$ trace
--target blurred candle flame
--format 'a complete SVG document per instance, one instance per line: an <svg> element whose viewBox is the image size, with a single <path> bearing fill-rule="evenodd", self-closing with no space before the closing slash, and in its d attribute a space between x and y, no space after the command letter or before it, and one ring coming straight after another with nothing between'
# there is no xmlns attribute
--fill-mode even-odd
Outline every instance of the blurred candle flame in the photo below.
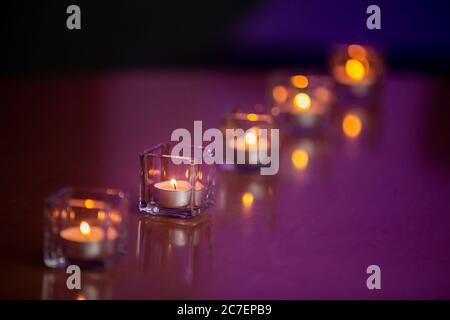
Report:
<svg viewBox="0 0 450 320"><path fill-rule="evenodd" d="M291 81L292 85L298 88L302 89L307 87L309 83L308 79L306 76L302 75L296 75L291 77Z"/></svg>
<svg viewBox="0 0 450 320"><path fill-rule="evenodd" d="M88 223L84 221L82 221L80 225L80 232L84 235L86 236L90 234L90 227Z"/></svg>
<svg viewBox="0 0 450 320"><path fill-rule="evenodd" d="M253 122L258 120L258 115L253 113L251 113L247 115L247 120L251 121Z"/></svg>
<svg viewBox="0 0 450 320"><path fill-rule="evenodd" d="M274 100L278 103L283 103L287 100L288 96L288 92L286 88L284 86L280 85L274 87L272 93Z"/></svg>
<svg viewBox="0 0 450 320"><path fill-rule="evenodd" d="M360 117L355 114L350 113L345 116L343 120L342 127L344 133L347 137L351 138L355 138L359 136L361 132L362 128L362 122L360 118Z"/></svg>
<svg viewBox="0 0 450 320"><path fill-rule="evenodd" d="M346 62L345 67L345 71L348 76L352 79L355 80L359 80L363 79L366 73L365 68L362 62L358 60L354 59L348 59Z"/></svg>
<svg viewBox="0 0 450 320"><path fill-rule="evenodd" d="M306 150L305 150L301 148L294 150L291 155L291 161L295 168L300 170L304 170L308 166L309 160L309 156Z"/></svg>
<svg viewBox="0 0 450 320"><path fill-rule="evenodd" d="M84 206L89 209L92 209L94 206L94 201L90 199L86 199L84 202Z"/></svg>
<svg viewBox="0 0 450 320"><path fill-rule="evenodd" d="M242 196L242 202L245 207L249 207L253 204L254 200L254 198L253 194L249 192L245 192Z"/></svg>
<svg viewBox="0 0 450 320"><path fill-rule="evenodd" d="M302 111L308 111L311 107L311 99L308 94L304 93L298 93L294 98L294 105L299 109Z"/></svg>
<svg viewBox="0 0 450 320"><path fill-rule="evenodd" d="M106 214L105 211L101 210L99 212L98 210L97 217L99 220L104 220L106 218Z"/></svg>
<svg viewBox="0 0 450 320"><path fill-rule="evenodd" d="M245 136L245 140L247 144L252 145L255 143L256 143L257 138L255 133L253 132L247 132Z"/></svg>

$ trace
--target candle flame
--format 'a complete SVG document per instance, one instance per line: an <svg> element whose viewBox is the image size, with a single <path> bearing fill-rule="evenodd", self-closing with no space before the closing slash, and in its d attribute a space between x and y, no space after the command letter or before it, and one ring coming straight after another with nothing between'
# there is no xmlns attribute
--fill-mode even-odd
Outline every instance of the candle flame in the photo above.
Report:
<svg viewBox="0 0 450 320"><path fill-rule="evenodd" d="M272 94L274 99L277 103L283 103L287 100L288 96L288 92L286 88L284 86L280 85L273 87L273 90Z"/></svg>
<svg viewBox="0 0 450 320"><path fill-rule="evenodd" d="M255 143L256 143L257 138L255 134L256 133L251 132L247 132L249 133L246 133L245 138L245 142L246 140L247 144L252 145Z"/></svg>
<svg viewBox="0 0 450 320"><path fill-rule="evenodd" d="M348 59L345 65L345 71L348 76L352 79L355 80L359 80L363 79L366 73L365 67L361 61L354 59Z"/></svg>
<svg viewBox="0 0 450 320"><path fill-rule="evenodd" d="M308 94L304 93L300 93L295 96L294 101L295 106L302 111L306 111L310 109L311 107L311 99Z"/></svg>
<svg viewBox="0 0 450 320"><path fill-rule="evenodd" d="M247 120L254 122L258 120L258 118L259 118L257 114L253 113L251 113L247 115Z"/></svg>
<svg viewBox="0 0 450 320"><path fill-rule="evenodd" d="M98 210L97 217L99 220L105 220L106 216L106 215L105 211L101 210L99 212Z"/></svg>
<svg viewBox="0 0 450 320"><path fill-rule="evenodd" d="M88 199L87 198L84 202L84 206L89 209L95 208L94 207L95 203L94 200Z"/></svg>
<svg viewBox="0 0 450 320"><path fill-rule="evenodd" d="M80 225L80 232L84 235L86 236L90 234L90 227L88 223L84 221L82 221Z"/></svg>
<svg viewBox="0 0 450 320"><path fill-rule="evenodd" d="M176 179L172 178L170 181L170 185L176 190L177 188L177 184Z"/></svg>

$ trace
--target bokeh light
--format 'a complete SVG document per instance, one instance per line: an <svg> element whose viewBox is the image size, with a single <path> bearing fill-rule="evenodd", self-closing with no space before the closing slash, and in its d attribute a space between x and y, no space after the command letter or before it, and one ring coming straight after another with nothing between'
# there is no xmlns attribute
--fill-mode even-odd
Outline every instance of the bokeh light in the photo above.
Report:
<svg viewBox="0 0 450 320"><path fill-rule="evenodd" d="M294 150L291 155L291 161L293 165L296 169L303 170L307 168L309 161L309 156L307 152L303 149L299 148Z"/></svg>
<svg viewBox="0 0 450 320"><path fill-rule="evenodd" d="M302 89L307 87L309 83L308 79L306 76L300 75L296 75L291 77L291 81L292 85L298 88Z"/></svg>
<svg viewBox="0 0 450 320"><path fill-rule="evenodd" d="M311 107L311 100L308 94L304 93L298 93L294 98L294 105L299 109L302 111L306 111L310 109Z"/></svg>
<svg viewBox="0 0 450 320"><path fill-rule="evenodd" d="M349 57L353 59L360 60L365 60L367 55L366 49L362 46L354 44L349 46L347 52Z"/></svg>
<svg viewBox="0 0 450 320"><path fill-rule="evenodd" d="M359 80L363 79L366 73L363 63L355 59L348 59L346 62L345 67L345 71L348 76L352 79L355 80Z"/></svg>
<svg viewBox="0 0 450 320"><path fill-rule="evenodd" d="M245 207L248 207L252 205L254 201L254 197L252 193L249 192L245 192L242 196L242 202Z"/></svg>
<svg viewBox="0 0 450 320"><path fill-rule="evenodd" d="M345 135L350 138L355 138L359 136L361 132L362 128L362 122L360 118L357 115L353 114L348 114L343 118L342 128Z"/></svg>
<svg viewBox="0 0 450 320"><path fill-rule="evenodd" d="M287 100L288 96L288 92L286 88L284 86L280 85L273 87L273 90L272 94L274 99L277 103L283 103Z"/></svg>

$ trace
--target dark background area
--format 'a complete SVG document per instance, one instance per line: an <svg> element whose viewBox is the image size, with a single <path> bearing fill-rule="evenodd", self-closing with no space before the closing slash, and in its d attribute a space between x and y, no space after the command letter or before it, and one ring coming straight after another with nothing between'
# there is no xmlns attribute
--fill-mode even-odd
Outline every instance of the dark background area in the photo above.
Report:
<svg viewBox="0 0 450 320"><path fill-rule="evenodd" d="M122 69L146 67L189 66L226 67L230 66L249 67L296 66L307 67L325 67L328 50L335 44L352 42L374 44L383 49L392 68L401 69L413 69L436 73L446 73L450 68L450 39L447 34L450 29L450 1L364 1L350 0L346 1L280 0L244 1L64 1L40 0L36 1L13 1L2 3L1 36L3 56L0 63L0 73L6 75L71 71ZM382 30L368 30L366 26L366 9L371 3L381 6ZM82 30L66 29L66 9L71 3L81 6Z"/></svg>

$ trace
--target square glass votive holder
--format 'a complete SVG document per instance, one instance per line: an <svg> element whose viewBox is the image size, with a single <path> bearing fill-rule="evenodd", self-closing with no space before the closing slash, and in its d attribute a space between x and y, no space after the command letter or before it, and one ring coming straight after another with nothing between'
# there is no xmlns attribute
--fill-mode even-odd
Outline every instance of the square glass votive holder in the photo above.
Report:
<svg viewBox="0 0 450 320"><path fill-rule="evenodd" d="M174 143L162 143L144 151L140 156L140 193L139 208L141 212L148 213L154 215L180 217L184 218L197 215L203 212L214 203L215 165L206 163L202 158L206 155L212 157L214 152L201 147L185 146L184 150L189 154L182 154L182 156L174 155L172 151L181 146Z"/></svg>
<svg viewBox="0 0 450 320"><path fill-rule="evenodd" d="M113 189L81 189L68 187L63 189L47 198L45 203L44 218L44 262L46 266L53 268L62 268L74 264L82 268L101 269L111 266L126 250L126 243L127 231L126 226L128 210L128 201L126 196L122 191Z"/></svg>
<svg viewBox="0 0 450 320"><path fill-rule="evenodd" d="M354 44L348 45L341 45L334 48L330 56L329 62L331 74L338 85L338 91L340 96L348 96L363 97L372 93L377 86L381 77L384 72L384 64L383 59L379 51L372 47Z"/></svg>
<svg viewBox="0 0 450 320"><path fill-rule="evenodd" d="M257 105L254 111L248 111L245 109L236 109L231 112L225 114L222 118L221 125L221 129L224 139L224 150L225 148L224 160L221 168L228 171L259 172L260 168L268 165L261 159L261 154L271 154L272 129L275 129L275 123L272 115L268 114L261 105ZM228 163L225 158L229 157L232 152L234 161L233 163ZM233 130L235 136L231 137L227 137L227 130ZM265 135L261 134L264 129ZM245 161L238 161L239 158ZM238 131L242 133L240 137Z"/></svg>
<svg viewBox="0 0 450 320"><path fill-rule="evenodd" d="M331 77L325 75L313 74L308 75L291 72L282 72L273 76L270 87L270 100L272 104L271 112L284 127L290 131L314 131L321 130L327 124L331 107L335 101L334 85Z"/></svg>

